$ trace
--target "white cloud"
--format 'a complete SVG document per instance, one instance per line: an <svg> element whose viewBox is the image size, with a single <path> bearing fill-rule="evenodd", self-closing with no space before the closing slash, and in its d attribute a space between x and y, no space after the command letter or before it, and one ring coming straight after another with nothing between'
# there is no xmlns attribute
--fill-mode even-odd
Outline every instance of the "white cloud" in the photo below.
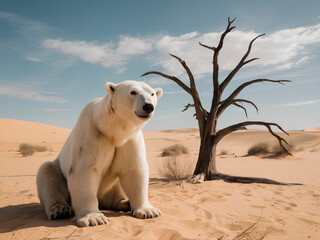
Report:
<svg viewBox="0 0 320 240"><path fill-rule="evenodd" d="M313 100L298 102L293 103L289 104L285 104L273 106L274 107L292 107L299 106L310 105L320 103L320 99L316 99L318 100Z"/></svg>
<svg viewBox="0 0 320 240"><path fill-rule="evenodd" d="M23 59L33 62L38 62L36 63L42 62L42 60L38 58L34 57L26 57Z"/></svg>
<svg viewBox="0 0 320 240"><path fill-rule="evenodd" d="M137 55L144 54L151 50L152 46L151 42L146 39L136 38L128 36L121 36L119 41L116 45L112 42L100 42L94 41L90 42L82 41L67 41L60 39L48 39L42 42L42 44L45 48L54 49L59 51L65 54L71 55L83 61L95 64L99 64L105 67L120 67L126 64L128 60L131 56ZM121 68L118 72L122 73L125 68Z"/></svg>
<svg viewBox="0 0 320 240"><path fill-rule="evenodd" d="M147 38L146 39L136 38L128 36L120 36L120 39L118 43L118 48L116 49L116 53L123 56L134 55L144 54L151 50L152 48L152 43L153 39L149 39L149 42Z"/></svg>
<svg viewBox="0 0 320 240"><path fill-rule="evenodd" d="M127 70L125 67L121 67L123 68L118 68L115 72L115 74L119 75L123 73Z"/></svg>
<svg viewBox="0 0 320 240"><path fill-rule="evenodd" d="M122 61L122 59L115 56L114 52L112 48L112 44L108 43L89 42L83 41L66 41L59 39L48 39L43 42L43 46L47 48L55 49L65 54L69 54L78 58L86 62L94 63L98 63L106 67L113 67L119 65Z"/></svg>
<svg viewBox="0 0 320 240"><path fill-rule="evenodd" d="M299 66L305 63L308 63L310 59L312 59L316 57L314 56L305 56L303 57L302 57L298 60L294 62L295 61L288 62L281 65L276 66L277 69L282 70L289 69L294 67Z"/></svg>
<svg viewBox="0 0 320 240"><path fill-rule="evenodd" d="M69 101L69 100L59 97L47 95L49 94L46 92L31 90L24 87L21 87L10 84L6 84L0 83L0 96L8 96L15 97L28 100L38 101L45 102L60 103L64 103Z"/></svg>
<svg viewBox="0 0 320 240"><path fill-rule="evenodd" d="M320 43L320 24L317 25L283 30L275 32L267 36L257 39L254 44L248 59L255 57L261 58L258 60L248 65L250 66L261 66L274 65L279 69L289 69L307 62L311 57L307 55L305 49L308 44ZM202 74L212 72L212 51L199 46L198 42L211 46L217 46L221 33L211 33L199 34L194 32L189 34L185 34L180 36L164 36L156 43L157 49L162 54L162 58L158 61L158 65L162 66L169 74L179 75L184 73L184 70L176 60L168 57L167 54L170 53L177 55L187 62L194 74ZM249 42L260 33L241 31L238 30L230 32L225 39L224 46L219 55L219 65L221 70L230 70L234 68L247 50Z"/></svg>
<svg viewBox="0 0 320 240"><path fill-rule="evenodd" d="M144 54L152 66L161 66L166 73L179 76L185 73L179 62L175 59L169 56L169 53L175 54L185 60L192 71L196 75L202 75L212 72L212 58L213 52L200 46L199 42L211 46L217 46L222 32L213 32L201 34L197 32L192 32L176 36L167 35L143 36L137 37L127 36L120 36L118 42L78 41L68 41L60 39L48 39L42 42L42 46L48 49L52 49L89 63L101 65L105 67L118 69L117 73L121 73L126 69L126 65L131 57ZM306 51L306 47L311 44L320 43L320 24L317 25L281 30L260 38L254 43L251 53L248 59L256 57L260 59L251 63L246 66L269 66L279 70L291 69L307 62L313 57ZM221 70L229 70L233 69L245 53L251 40L261 33L250 31L235 30L228 34L225 39L224 46L219 55L219 65Z"/></svg>

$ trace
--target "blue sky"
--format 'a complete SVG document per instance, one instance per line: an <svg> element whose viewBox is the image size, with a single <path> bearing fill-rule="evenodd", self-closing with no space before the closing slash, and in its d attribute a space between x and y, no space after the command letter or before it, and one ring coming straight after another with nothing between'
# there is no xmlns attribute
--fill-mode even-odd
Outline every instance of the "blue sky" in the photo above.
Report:
<svg viewBox="0 0 320 240"><path fill-rule="evenodd" d="M259 57L259 60L242 69L227 88L224 97L243 82L257 78L288 79L293 81L284 86L268 83L253 85L244 90L240 97L253 101L260 107L258 115L251 106L247 106L249 119L240 108L230 107L221 118L218 128L242 121L251 120L260 120L280 123L286 130L320 127L320 0L298 1L294 0L270 1L195 1L191 0L135 1L31 1L1 0L0 9L0 117L38 122L72 129L82 109L89 101L105 94L104 84L109 81L116 83L129 79L143 80L153 87L162 87L165 93L159 102L155 116L145 128L147 130L158 130L197 127L197 123L193 116L193 109L181 113L183 107L192 101L189 95L181 90L176 84L156 76L140 77L144 72L155 70L176 76L188 83L186 75L180 65L168 53L176 54L186 61L195 75L199 93L204 106L209 110L212 94L211 67L212 55L210 51L199 46L198 42L213 46L217 45L220 34L225 29L228 17L237 17L235 23L236 29L227 36L224 47L220 55L220 82L228 74L244 54L251 39L262 33L267 34L255 42L250 57Z"/></svg>

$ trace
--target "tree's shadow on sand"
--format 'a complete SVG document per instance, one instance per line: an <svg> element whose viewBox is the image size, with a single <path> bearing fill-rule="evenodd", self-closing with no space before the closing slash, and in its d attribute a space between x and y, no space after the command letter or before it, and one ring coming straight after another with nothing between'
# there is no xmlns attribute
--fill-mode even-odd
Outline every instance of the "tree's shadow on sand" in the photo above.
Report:
<svg viewBox="0 0 320 240"><path fill-rule="evenodd" d="M53 221L47 219L43 210L39 203L27 203L25 204L15 205L11 205L4 207L0 208L0 233L5 233L10 232L14 230L38 227L42 226L52 228L64 226L76 226L75 221L75 217L73 217L66 219L55 220ZM130 213L117 212L107 211L101 210L108 217L118 217L126 215L130 216Z"/></svg>

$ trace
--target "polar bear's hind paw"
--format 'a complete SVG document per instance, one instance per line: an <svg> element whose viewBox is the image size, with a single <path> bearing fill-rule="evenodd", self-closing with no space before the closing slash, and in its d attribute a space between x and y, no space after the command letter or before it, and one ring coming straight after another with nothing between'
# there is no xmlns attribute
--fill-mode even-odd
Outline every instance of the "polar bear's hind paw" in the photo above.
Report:
<svg viewBox="0 0 320 240"><path fill-rule="evenodd" d="M130 203L129 200L122 200L118 202L116 207L115 210L118 211L128 212L131 211Z"/></svg>
<svg viewBox="0 0 320 240"><path fill-rule="evenodd" d="M58 203L54 205L49 209L49 210L47 214L49 219L53 220L60 219L68 218L72 216L73 214L72 207L67 204Z"/></svg>

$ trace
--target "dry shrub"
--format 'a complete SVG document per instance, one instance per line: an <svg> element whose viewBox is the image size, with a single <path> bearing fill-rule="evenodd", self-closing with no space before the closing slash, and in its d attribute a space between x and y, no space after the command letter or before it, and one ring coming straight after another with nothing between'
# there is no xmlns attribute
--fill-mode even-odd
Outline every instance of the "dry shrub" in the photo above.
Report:
<svg viewBox="0 0 320 240"><path fill-rule="evenodd" d="M228 155L229 153L230 152L224 149L223 148L220 152L220 155Z"/></svg>
<svg viewBox="0 0 320 240"><path fill-rule="evenodd" d="M25 143L23 143L19 145L19 151L22 155L23 157L30 156L35 152L42 152L47 151L47 148L44 146L33 145Z"/></svg>
<svg viewBox="0 0 320 240"><path fill-rule="evenodd" d="M235 156L235 153L229 150L223 149L221 150L220 150L219 154L220 156L231 155Z"/></svg>
<svg viewBox="0 0 320 240"><path fill-rule="evenodd" d="M258 155L262 155L270 153L270 147L268 143L259 143L255 145L250 148L249 147L248 154L249 156Z"/></svg>
<svg viewBox="0 0 320 240"><path fill-rule="evenodd" d="M278 145L274 146L272 149L272 153L274 157L282 157L290 155L280 146Z"/></svg>
<svg viewBox="0 0 320 240"><path fill-rule="evenodd" d="M276 145L272 147L267 143L263 142L265 143L259 143L249 148L248 153L247 155L250 156L259 155L257 156L265 155L269 155L265 157L275 158L282 157L289 155L280 145Z"/></svg>
<svg viewBox="0 0 320 240"><path fill-rule="evenodd" d="M163 149L163 152L161 154L162 157L173 157L185 154L188 154L188 150L184 145L180 144L177 144L173 145Z"/></svg>
<svg viewBox="0 0 320 240"><path fill-rule="evenodd" d="M304 147L300 146L294 146L293 149L295 152L300 152L305 150Z"/></svg>
<svg viewBox="0 0 320 240"><path fill-rule="evenodd" d="M171 157L173 158L167 158L163 160L161 166L159 166L158 171L159 175L164 178L168 181L181 181L189 178L192 174L192 168L191 163L186 161L181 158Z"/></svg>
<svg viewBox="0 0 320 240"><path fill-rule="evenodd" d="M22 144L20 144L19 149L19 151L22 155L24 157L32 155L34 153L34 149L33 149L32 145L24 143Z"/></svg>

